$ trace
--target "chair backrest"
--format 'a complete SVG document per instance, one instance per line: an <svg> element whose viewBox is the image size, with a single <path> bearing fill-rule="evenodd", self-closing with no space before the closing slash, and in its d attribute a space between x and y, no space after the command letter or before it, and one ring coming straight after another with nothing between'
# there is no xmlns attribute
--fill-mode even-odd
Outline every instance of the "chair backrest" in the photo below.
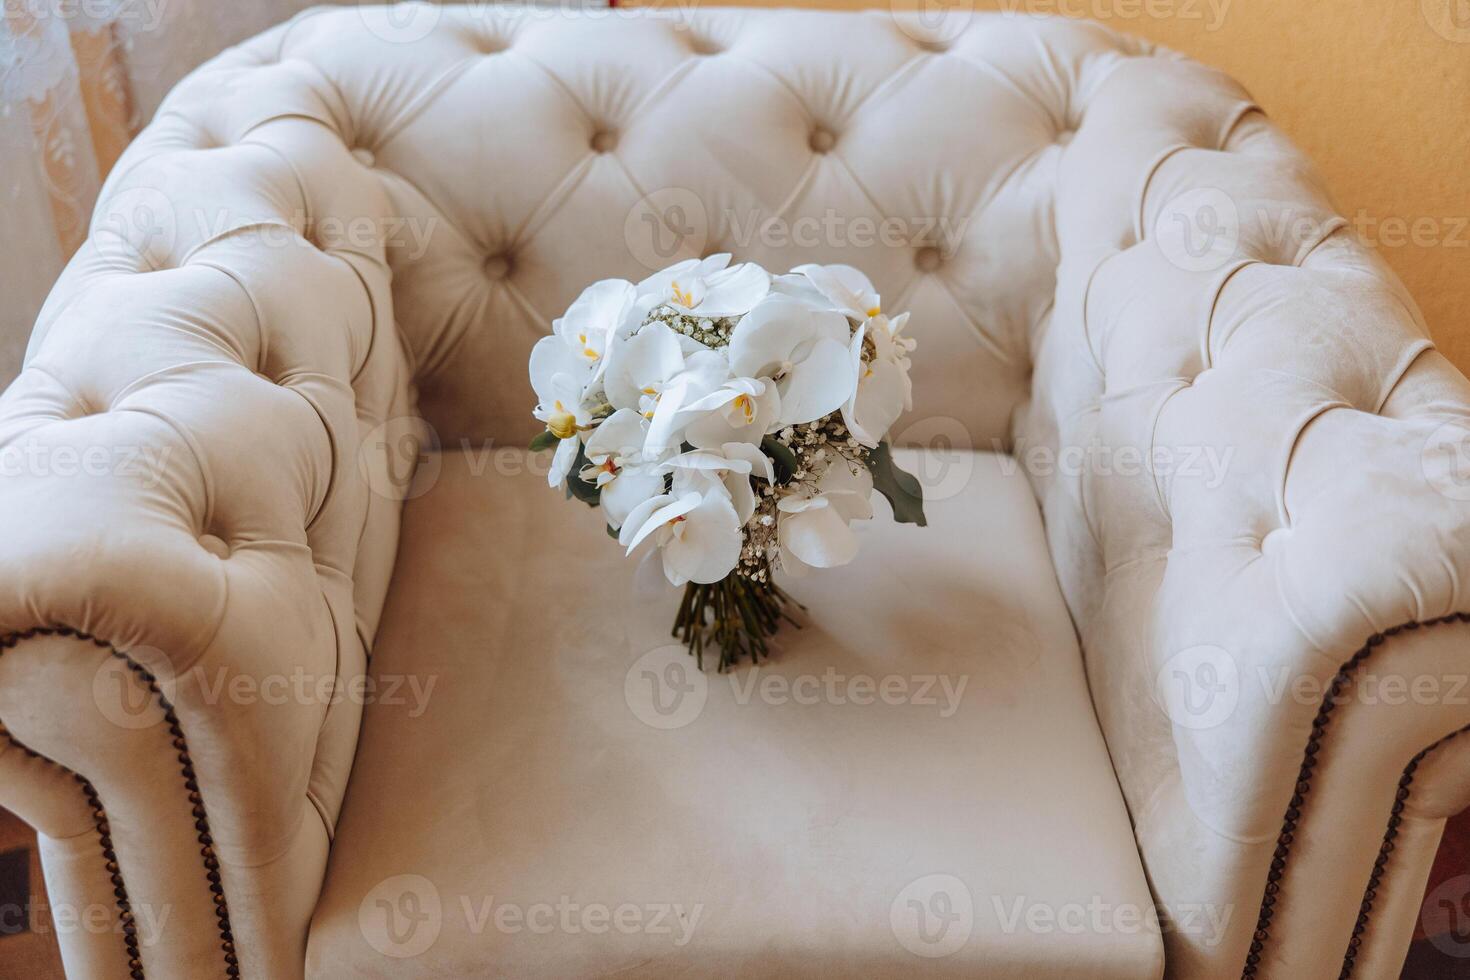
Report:
<svg viewBox="0 0 1470 980"><path fill-rule="evenodd" d="M1050 314L1059 254L1053 219L1059 165L1091 95L1115 67L1149 48L1089 24L996 15L930 25L881 13L703 10L690 14L481 6L312 11L216 60L172 95L151 135L184 151L247 144L279 151L277 166L251 169L260 201L302 202L300 213L279 213L329 254L387 246L394 315L411 355L422 410L446 444L463 439L519 443L531 432L528 349L585 285L604 276L637 279L684 256L725 251L781 271L804 262L846 262L867 271L891 310L910 309L922 352L915 368L915 417L982 446L1007 438L1010 415L1026 395L1032 340ZM176 212L181 233L199 240L262 217L257 206L226 211L212 193L196 202L171 193L176 208L204 205L204 215ZM121 173L111 189L165 190L156 167ZM205 167L199 179L215 185L225 174Z"/></svg>

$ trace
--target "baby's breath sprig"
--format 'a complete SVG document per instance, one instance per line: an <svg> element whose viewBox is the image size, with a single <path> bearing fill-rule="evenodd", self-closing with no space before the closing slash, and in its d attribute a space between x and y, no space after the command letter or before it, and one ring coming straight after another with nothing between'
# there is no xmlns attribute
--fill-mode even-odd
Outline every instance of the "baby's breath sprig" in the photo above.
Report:
<svg viewBox="0 0 1470 980"><path fill-rule="evenodd" d="M706 318L680 312L665 304L656 308L650 312L643 325L655 322L664 324L676 333L689 337L711 348L727 347L739 317Z"/></svg>

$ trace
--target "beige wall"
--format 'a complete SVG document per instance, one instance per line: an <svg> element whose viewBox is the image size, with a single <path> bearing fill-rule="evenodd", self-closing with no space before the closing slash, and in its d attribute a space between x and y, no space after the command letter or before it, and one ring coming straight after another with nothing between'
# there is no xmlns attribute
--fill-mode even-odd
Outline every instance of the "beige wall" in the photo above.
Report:
<svg viewBox="0 0 1470 980"><path fill-rule="evenodd" d="M1272 118L1318 162L1339 207L1384 254L1417 299L1442 350L1470 374L1470 4L1462 0L890 0L894 9L981 10L1081 16L1148 38L1223 69L1243 83ZM885 7L889 0L816 0L767 4L840 8ZM762 0L741 0L741 5L762 5Z"/></svg>

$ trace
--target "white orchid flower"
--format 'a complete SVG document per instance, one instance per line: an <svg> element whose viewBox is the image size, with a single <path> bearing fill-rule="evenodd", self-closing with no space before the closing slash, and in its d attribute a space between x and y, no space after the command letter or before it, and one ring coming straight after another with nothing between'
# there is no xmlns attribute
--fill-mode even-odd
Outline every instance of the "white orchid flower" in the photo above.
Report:
<svg viewBox="0 0 1470 980"><path fill-rule="evenodd" d="M741 523L728 495L721 487L709 487L706 491L690 490L680 495L662 494L640 504L630 513L618 540L631 553L640 543L652 536L662 559L665 576L672 585L679 586L691 581L703 584L717 583L735 569L742 548Z"/></svg>
<svg viewBox="0 0 1470 980"><path fill-rule="evenodd" d="M645 452L658 453L677 445L684 425L694 417L681 414L681 410L719 388L729 377L729 366L722 353L702 348L686 355L675 332L662 323L649 323L633 336L613 346L604 383L609 402L615 409L632 408L650 421L645 447Z"/></svg>
<svg viewBox="0 0 1470 980"><path fill-rule="evenodd" d="M588 286L562 316L553 322L553 331L572 352L591 368L594 381L601 376L606 366L605 354L612 340L628 321L637 296L634 286L629 282L617 279L605 279Z"/></svg>
<svg viewBox="0 0 1470 980"><path fill-rule="evenodd" d="M685 439L698 449L713 449L733 440L758 445L777 423L780 417L780 395L774 382L764 379L736 377L725 381L720 387L687 406L683 411L695 418L685 426Z"/></svg>
<svg viewBox="0 0 1470 980"><path fill-rule="evenodd" d="M840 408L852 396L858 380L848 352L852 334L845 315L836 312L812 310L790 296L772 295L739 320L731 336L728 351L732 372L736 377L771 378L776 384L780 401L775 427L813 422Z"/></svg>
<svg viewBox="0 0 1470 980"><path fill-rule="evenodd" d="M774 483L775 475L771 460L756 446L743 442L729 442L715 449L698 450L682 454L668 462L665 467L673 473L672 493L676 496L689 491L708 492L715 487L721 487L729 496L742 528L749 522L756 508L756 498L751 483L752 476L758 476L770 483Z"/></svg>
<svg viewBox="0 0 1470 980"><path fill-rule="evenodd" d="M636 290L640 304L667 305L679 312L713 319L744 315L764 298L770 290L770 276L764 269L752 263L745 263L727 268L731 257L729 253L721 253L702 259L686 260L651 276L639 283Z"/></svg>
<svg viewBox="0 0 1470 980"><path fill-rule="evenodd" d="M881 313L881 300L872 283L861 271L851 266L840 264L824 265L809 264L796 267L792 272L805 276L814 288L823 295L832 306L858 322L877 316Z"/></svg>
<svg viewBox="0 0 1470 980"><path fill-rule="evenodd" d="M591 369L556 336L542 337L533 348L530 359L530 380L539 401L533 413L559 441L548 474L548 484L553 487L561 485L576 460L581 433L591 425L591 414L584 402Z"/></svg>
<svg viewBox="0 0 1470 980"><path fill-rule="evenodd" d="M861 362L861 345L855 345L853 353L858 372L858 387L842 409L844 422L855 437L863 444L871 448L876 447L900 415L912 407L912 389L909 374L910 361L908 355L917 344L913 339L900 336L909 316L905 313L891 319L881 314L868 320L854 336L859 339L865 335L871 340L875 355L867 362Z"/></svg>
<svg viewBox="0 0 1470 980"><path fill-rule="evenodd" d="M813 285L810 279L804 275L789 273L772 277L770 295L779 295L791 298L814 310L828 311L835 309L835 304Z"/></svg>
<svg viewBox="0 0 1470 980"><path fill-rule="evenodd" d="M664 459L662 455L646 456L644 450L649 423L635 409L618 409L597 427L586 441L585 452L587 464L579 474L583 481L596 486L601 491L599 501L612 529L619 529L635 507L664 491Z"/></svg>
<svg viewBox="0 0 1470 980"><path fill-rule="evenodd" d="M872 478L867 469L839 461L831 465L818 482L814 490L799 490L781 498L777 503L779 513L777 531L784 566L799 572L803 566L826 568L844 565L856 557L858 540L850 525L850 521L871 519L873 512L870 498L873 487Z"/></svg>

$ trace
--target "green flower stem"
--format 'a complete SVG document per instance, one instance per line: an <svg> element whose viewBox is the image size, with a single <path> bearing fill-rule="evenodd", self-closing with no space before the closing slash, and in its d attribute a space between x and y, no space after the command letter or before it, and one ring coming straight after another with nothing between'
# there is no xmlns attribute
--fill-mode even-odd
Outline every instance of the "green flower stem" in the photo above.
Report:
<svg viewBox="0 0 1470 980"><path fill-rule="evenodd" d="M719 647L718 671L726 672L744 660L757 663L771 655L769 642L784 621L800 629L801 624L792 616L789 607L805 608L777 585L769 581L759 582L734 573L712 584L688 583L671 632L684 642L702 670L706 646Z"/></svg>

